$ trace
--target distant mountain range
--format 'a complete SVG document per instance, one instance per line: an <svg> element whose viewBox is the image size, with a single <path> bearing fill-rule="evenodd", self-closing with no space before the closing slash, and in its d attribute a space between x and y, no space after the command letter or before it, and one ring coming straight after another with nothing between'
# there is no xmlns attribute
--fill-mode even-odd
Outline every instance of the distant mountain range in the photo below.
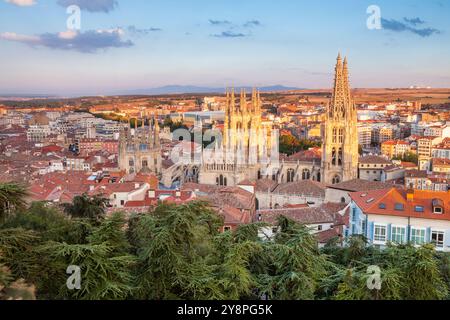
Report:
<svg viewBox="0 0 450 320"><path fill-rule="evenodd" d="M168 86L159 87L155 88L143 89L129 90L121 92L114 94L127 95L154 95L177 94L184 94L207 93L224 93L226 89L224 88L204 87L194 86L170 85ZM292 87L288 87L280 85L276 85L272 86L269 86L257 88L262 92L288 91L293 90L300 90L301 88ZM236 92L241 91L239 90L244 89L248 92L251 92L252 87L235 87Z"/></svg>
<svg viewBox="0 0 450 320"><path fill-rule="evenodd" d="M100 95L107 96L129 96L152 95L190 94L221 94L225 93L226 88L207 87L183 85L169 85L160 87L144 89L138 89L118 91L117 90L103 93ZM0 94L0 101L25 101L35 99L54 99L73 98L86 96L98 96L101 94L85 93L81 93L79 94L62 95L34 94ZM284 85L275 85L257 88L262 92L278 92L296 90L301 90L301 88L282 86ZM235 87L235 91L238 93L241 89L245 89L249 93L254 88L245 86L246 87Z"/></svg>

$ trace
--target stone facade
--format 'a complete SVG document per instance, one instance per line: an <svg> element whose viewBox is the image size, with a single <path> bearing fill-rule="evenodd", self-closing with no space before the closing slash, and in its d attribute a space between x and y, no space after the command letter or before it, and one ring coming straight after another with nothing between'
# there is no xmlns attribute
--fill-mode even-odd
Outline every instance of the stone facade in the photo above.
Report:
<svg viewBox="0 0 450 320"><path fill-rule="evenodd" d="M242 89L239 104L236 100L234 88L227 95L227 100L225 110L225 117L223 135L222 141L217 141L216 146L213 150L204 150L203 155L203 162L199 174L199 183L222 186L234 186L245 179L255 180L278 172L279 165L271 161L274 159L278 162L278 136L273 134L272 128L263 126L262 122L261 101L259 91L253 90L251 102L247 100L246 92Z"/></svg>
<svg viewBox="0 0 450 320"><path fill-rule="evenodd" d="M155 118L149 121L147 128L142 120L142 128L137 128L137 118L135 122L136 125L134 129L131 128L131 118L127 129L123 128L120 135L119 150L119 168L128 174L147 173L153 173L159 176L162 172L162 165L161 150L159 134L160 131L158 122Z"/></svg>
<svg viewBox="0 0 450 320"><path fill-rule="evenodd" d="M324 139L322 159L322 182L329 184L335 184L357 178L358 164L358 144L357 121L357 113L356 106L352 98L349 83L348 66L346 57L343 63L340 54L337 59L335 81L332 97L327 109L327 117L324 130L325 134Z"/></svg>

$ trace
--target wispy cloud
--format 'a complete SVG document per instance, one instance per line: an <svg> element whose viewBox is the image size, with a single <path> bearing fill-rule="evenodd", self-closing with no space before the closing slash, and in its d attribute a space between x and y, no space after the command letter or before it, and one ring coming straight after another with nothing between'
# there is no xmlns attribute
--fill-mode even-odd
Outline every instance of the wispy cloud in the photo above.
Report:
<svg viewBox="0 0 450 320"><path fill-rule="evenodd" d="M114 10L118 4L119 3L115 0L58 0L58 4L61 6L66 7L73 5L75 5L79 6L81 10L85 10L91 12L102 12L107 13Z"/></svg>
<svg viewBox="0 0 450 320"><path fill-rule="evenodd" d="M243 24L244 27L248 28L260 26L262 25L260 21L258 20L250 20Z"/></svg>
<svg viewBox="0 0 450 320"><path fill-rule="evenodd" d="M210 19L209 22L212 25L219 26L226 25L230 25L231 23L230 21L226 20L216 20Z"/></svg>
<svg viewBox="0 0 450 320"><path fill-rule="evenodd" d="M124 31L118 27L114 29L100 30L90 30L82 33L75 31L68 31L56 33L48 33L32 36L19 34L11 32L1 33L0 35L0 39L10 41L18 42L37 47L44 47L52 49L77 51L83 53L93 53L110 48L124 48L131 47L135 44L132 41L123 39Z"/></svg>
<svg viewBox="0 0 450 320"><path fill-rule="evenodd" d="M420 25L425 23L425 21L424 21L418 17L416 18L410 18L404 17L404 21L410 24L415 26Z"/></svg>
<svg viewBox="0 0 450 320"><path fill-rule="evenodd" d="M145 29L138 28L134 25L131 25L126 28L129 33L133 35L140 36L147 35L154 32L159 32L163 30L160 28L150 27L152 28L143 28Z"/></svg>
<svg viewBox="0 0 450 320"><path fill-rule="evenodd" d="M389 30L395 32L409 32L413 33L422 37L429 37L435 34L440 34L441 32L440 30L433 28L416 28L415 25L424 23L420 18L416 18L411 22L404 23L404 22L393 19L386 19L382 18L382 24L384 29Z"/></svg>
<svg viewBox="0 0 450 320"><path fill-rule="evenodd" d="M244 35L246 34L230 31L224 31L218 34L214 34L211 36L218 38L236 38L245 37L248 35Z"/></svg>
<svg viewBox="0 0 450 320"><path fill-rule="evenodd" d="M8 3L10 3L17 6L21 6L23 7L28 6L32 6L36 4L36 1L34 0L4 0Z"/></svg>

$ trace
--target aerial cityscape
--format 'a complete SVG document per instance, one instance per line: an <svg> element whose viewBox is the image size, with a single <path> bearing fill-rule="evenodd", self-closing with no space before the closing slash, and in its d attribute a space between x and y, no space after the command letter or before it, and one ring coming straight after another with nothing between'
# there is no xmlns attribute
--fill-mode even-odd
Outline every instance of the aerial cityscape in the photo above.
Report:
<svg viewBox="0 0 450 320"><path fill-rule="evenodd" d="M1 0L0 5L0 198L0 300L251 300L255 301L298 300L446 300L450 299L450 59L450 3L409 0L404 2L322 1L322 6L305 1L262 1L256 7L253 1L149 1ZM209 316L215 310L184 307L176 314ZM236 315L267 315L271 312L242 307Z"/></svg>

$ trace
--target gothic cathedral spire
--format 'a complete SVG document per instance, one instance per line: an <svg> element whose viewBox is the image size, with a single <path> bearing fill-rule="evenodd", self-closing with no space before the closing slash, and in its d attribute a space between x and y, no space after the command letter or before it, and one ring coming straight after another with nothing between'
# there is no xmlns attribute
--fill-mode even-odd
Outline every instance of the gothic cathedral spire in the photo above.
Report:
<svg viewBox="0 0 450 320"><path fill-rule="evenodd" d="M322 181L327 184L334 184L350 180L357 178L358 150L357 119L357 111L351 95L349 80L348 62L346 57L343 62L339 53L337 60L335 71L335 80L331 100L328 106L325 125L322 161Z"/></svg>

